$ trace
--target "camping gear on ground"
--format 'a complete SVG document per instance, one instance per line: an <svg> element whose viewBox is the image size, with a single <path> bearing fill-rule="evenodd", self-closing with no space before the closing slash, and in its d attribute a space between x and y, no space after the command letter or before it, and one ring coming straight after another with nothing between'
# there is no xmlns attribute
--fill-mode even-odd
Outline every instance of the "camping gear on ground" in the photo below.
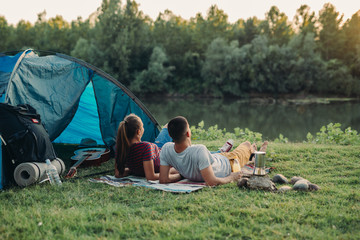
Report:
<svg viewBox="0 0 360 240"><path fill-rule="evenodd" d="M265 156L266 152L254 151L256 152L252 153L250 158L251 160L254 155L255 157L255 161L254 165L255 165L253 174L255 175L262 176L266 175L265 166Z"/></svg>
<svg viewBox="0 0 360 240"><path fill-rule="evenodd" d="M78 144L84 138L91 138L97 141L98 145L103 145L112 150L115 145L116 133L119 124L127 114L133 113L140 117L144 124L145 132L142 138L143 141L153 142L160 131L160 126L151 114L136 96L117 80L99 69L83 61L63 54L37 51L29 49L19 53L0 53L0 102L4 102L14 106L21 104L29 104L41 115L41 119L50 136L50 140L59 143L69 143Z"/></svg>
<svg viewBox="0 0 360 240"><path fill-rule="evenodd" d="M26 162L45 162L46 159L55 159L56 155L47 132L42 124L40 116L33 107L27 104L14 106L8 104L0 103L0 131L2 134L2 139L6 151L5 152L3 161L4 173L6 178L9 182L13 182L13 177L14 169L20 164Z"/></svg>
<svg viewBox="0 0 360 240"><path fill-rule="evenodd" d="M76 162L75 163L70 169L65 178L71 178L75 176L77 172L77 168L81 166L81 167L98 166L104 162L108 161L110 158L110 150L105 148L83 148L85 149L81 149L74 151L75 155L71 157L71 160Z"/></svg>
<svg viewBox="0 0 360 240"><path fill-rule="evenodd" d="M26 163L22 163L18 165L15 169L14 173L14 177L15 181L19 186L24 187L28 186L32 184L41 182L46 179L47 179L46 170L47 166L45 162L28 162ZM51 164L55 166L59 175L60 175L64 174L65 170L65 165L64 163L61 159L57 158L53 160L52 159Z"/></svg>
<svg viewBox="0 0 360 240"><path fill-rule="evenodd" d="M60 179L59 175L55 166L51 164L51 163L49 159L46 159L46 174L49 180L51 185L55 185L58 186L62 185L62 183Z"/></svg>
<svg viewBox="0 0 360 240"><path fill-rule="evenodd" d="M27 104L14 106L8 104L0 103L0 130L2 134L2 137L5 141L6 147L11 154L15 163L38 161L45 161L45 159L55 159L56 155L46 130L42 124L40 116L33 107Z"/></svg>

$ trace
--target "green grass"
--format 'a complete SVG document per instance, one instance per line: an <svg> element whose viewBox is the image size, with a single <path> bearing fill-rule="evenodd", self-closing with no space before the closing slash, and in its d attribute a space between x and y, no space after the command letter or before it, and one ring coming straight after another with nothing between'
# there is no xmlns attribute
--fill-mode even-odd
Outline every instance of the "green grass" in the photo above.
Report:
<svg viewBox="0 0 360 240"><path fill-rule="evenodd" d="M13 187L0 193L0 239L360 239L360 146L353 146L276 143L271 142L267 151L268 167L275 167L270 176L280 173L289 178L296 175L306 178L322 188L316 192L288 192L284 194L240 189L233 183L212 188L206 188L190 194L175 194L144 188L131 186L118 188L104 184L90 183L85 175L112 169L114 164L112 160L99 167L79 170L79 178L64 182L61 188L53 187L47 183L34 185L25 188ZM70 145L57 145L56 149L60 157L70 166L69 158L75 148ZM203 141L211 150L215 150L223 141Z"/></svg>

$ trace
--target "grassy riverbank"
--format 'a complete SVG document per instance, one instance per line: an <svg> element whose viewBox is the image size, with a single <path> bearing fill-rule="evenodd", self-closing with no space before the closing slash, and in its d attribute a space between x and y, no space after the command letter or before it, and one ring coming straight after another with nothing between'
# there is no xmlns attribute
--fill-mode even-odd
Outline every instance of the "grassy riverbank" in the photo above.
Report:
<svg viewBox="0 0 360 240"><path fill-rule="evenodd" d="M236 239L357 239L360 234L360 161L360 146L348 146L301 143L294 144L270 142L267 155L269 159L267 166L276 168L269 176L280 173L289 178L296 175L306 178L322 188L316 192L289 192L282 194L240 189L233 183L212 188L205 188L192 194L176 194L137 187L116 188L105 184L90 183L87 177L64 182L62 188L55 188L46 183L31 186L23 189L16 187L0 192L0 215L2 220L0 224L0 239L223 239L227 238ZM72 154L73 146L67 145L57 145L56 149L60 157L67 161ZM79 176L111 169L114 162L110 161L100 167L80 170ZM224 141L200 141L213 150L217 149Z"/></svg>

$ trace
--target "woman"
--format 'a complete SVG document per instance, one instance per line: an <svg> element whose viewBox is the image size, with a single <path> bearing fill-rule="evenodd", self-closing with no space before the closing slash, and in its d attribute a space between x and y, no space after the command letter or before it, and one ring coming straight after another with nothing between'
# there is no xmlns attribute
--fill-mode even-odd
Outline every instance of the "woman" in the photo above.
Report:
<svg viewBox="0 0 360 240"><path fill-rule="evenodd" d="M154 143L140 141L144 132L143 124L140 118L134 114L127 115L119 125L116 142L115 171L115 177L122 177L130 174L140 176L145 176L147 180L159 180L160 154L161 147L167 142L172 141L167 130L167 126L164 127ZM178 172L172 168L170 173L174 174Z"/></svg>

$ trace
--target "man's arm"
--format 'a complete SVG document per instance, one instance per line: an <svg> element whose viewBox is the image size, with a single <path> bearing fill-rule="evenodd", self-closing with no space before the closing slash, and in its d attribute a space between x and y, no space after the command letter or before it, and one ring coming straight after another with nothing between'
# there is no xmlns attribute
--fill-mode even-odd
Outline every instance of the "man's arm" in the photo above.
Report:
<svg viewBox="0 0 360 240"><path fill-rule="evenodd" d="M170 166L162 165L160 165L160 172L159 181L161 184L175 182L181 180L181 178L180 174L170 174Z"/></svg>
<svg viewBox="0 0 360 240"><path fill-rule="evenodd" d="M216 177L214 173L211 164L210 166L200 171L203 178L208 186L214 186L229 183L234 181L240 178L241 176L241 172L238 172L232 173L228 176L223 178L220 178Z"/></svg>

